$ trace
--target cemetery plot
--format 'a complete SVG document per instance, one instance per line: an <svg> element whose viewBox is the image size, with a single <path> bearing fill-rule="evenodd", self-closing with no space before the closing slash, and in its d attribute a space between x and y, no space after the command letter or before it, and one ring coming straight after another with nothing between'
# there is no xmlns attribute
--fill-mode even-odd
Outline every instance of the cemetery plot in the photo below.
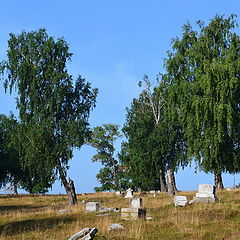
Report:
<svg viewBox="0 0 240 240"><path fill-rule="evenodd" d="M209 240L229 239L230 240L239 239L240 226L239 224L240 218L239 209L240 193L239 189L233 189L230 191L219 191L218 194L222 201L216 204L196 204L191 205L186 208L182 207L177 208L173 206L173 197L165 193L160 193L155 199L150 195L141 200L137 198L125 199L121 196L117 196L113 193L99 193L83 195L78 195L79 203L75 206L66 206L66 202L67 196L30 196L0 197L1 222L0 225L0 240L27 240L36 239L40 240L53 239L58 239L67 240L72 236L76 237L81 235L81 229L97 227L98 231L94 239L99 240L104 239L113 240L122 239L126 240L141 239L155 240L158 239L179 239L183 240L196 239L200 240L204 239ZM111 206L121 209L121 212L100 213L101 204L107 206L110 210ZM191 199L197 192L182 192L182 196L175 196L175 199L183 201L184 194L187 199ZM98 209L95 203L99 203L99 211L93 212L94 211L86 212L86 207L87 203L93 203L94 210ZM85 204L81 204L84 200Z"/></svg>

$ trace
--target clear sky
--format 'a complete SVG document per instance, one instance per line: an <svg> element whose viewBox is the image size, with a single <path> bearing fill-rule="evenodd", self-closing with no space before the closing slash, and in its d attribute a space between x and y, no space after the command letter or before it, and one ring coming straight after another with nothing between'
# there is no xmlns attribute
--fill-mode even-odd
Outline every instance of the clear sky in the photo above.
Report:
<svg viewBox="0 0 240 240"><path fill-rule="evenodd" d="M43 0L39 1L27 0L10 0L1 2L0 25L0 61L6 57L7 42L10 32L17 34L23 30L30 31L45 27L49 35L56 37L63 37L70 44L70 51L74 54L68 69L73 76L82 75L95 87L99 89L99 94L97 100L97 106L91 115L90 122L92 127L106 123L111 123L123 125L125 121L126 107L130 105L133 98L138 96L139 92L138 83L142 78L144 74L148 74L153 81L158 72L163 72L163 60L166 56L166 52L170 49L171 39L181 34L181 26L188 21L193 24L196 20L202 20L207 22L217 14L228 16L233 13L239 15L240 5L239 0L170 0L166 1L156 0L93 0L89 1L79 0ZM77 192L92 192L94 187L98 185L95 177L100 168L100 164L91 162L91 158L96 151L90 147L84 145L80 151L75 151L74 157L70 163L69 175L75 182ZM201 173L195 174L193 168L188 168L183 171L179 171L176 177L177 185L180 190L192 190L197 189L199 183L208 183L213 184L213 176ZM12 111L17 114L14 97L4 93L3 85L0 83L0 113L8 114ZM234 179L232 175L223 175L225 186L232 187ZM58 183L53 185L52 193L64 193L64 188ZM240 183L240 178L237 174L235 182ZM120 142L116 144L119 150Z"/></svg>

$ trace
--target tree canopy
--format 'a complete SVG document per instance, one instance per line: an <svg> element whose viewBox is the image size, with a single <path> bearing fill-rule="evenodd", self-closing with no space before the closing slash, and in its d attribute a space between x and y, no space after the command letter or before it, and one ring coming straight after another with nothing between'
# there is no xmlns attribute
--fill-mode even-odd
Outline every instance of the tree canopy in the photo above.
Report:
<svg viewBox="0 0 240 240"><path fill-rule="evenodd" d="M8 42L7 60L3 62L3 67L5 75L5 89L11 91L15 88L18 94L17 103L17 107L19 111L20 144L21 152L20 156L22 164L37 172L42 176L44 168L52 174L59 175L68 194L70 194L69 184L66 178L66 171L68 168L68 163L72 156L73 148L80 148L83 144L89 135L89 125L88 120L90 113L96 102L97 89L92 89L90 83L80 76L74 82L72 77L67 70L67 64L71 59L72 53L69 52L69 46L63 38L55 40L53 37L49 37L45 29L39 29L38 31L24 32L18 35L10 34L10 38Z"/></svg>
<svg viewBox="0 0 240 240"><path fill-rule="evenodd" d="M216 15L207 26L201 21L196 22L199 30L194 30L190 24L183 25L182 38L174 38L172 45L172 51L169 51L165 64L168 75L168 82L170 90L169 99L173 108L177 109L179 120L183 129L184 136L187 141L187 152L190 157L194 157L197 161L202 169L207 172L212 172L221 179L220 173L225 172L231 173L239 171L239 149L240 136L239 132L240 116L240 94L239 96L240 83L239 79L240 73L240 51L239 47L240 39L235 30L237 25L235 16L233 15L227 18ZM215 182L216 185L221 187L223 185Z"/></svg>
<svg viewBox="0 0 240 240"><path fill-rule="evenodd" d="M119 126L115 124L103 124L102 126L98 126L94 128L91 134L90 145L97 149L97 153L92 158L93 162L98 161L104 166L97 175L97 179L101 184L101 186L94 189L97 191L102 191L119 190L120 187L119 182L119 171L118 167L119 163L114 155L115 153L115 146L116 141L121 135L119 130Z"/></svg>
<svg viewBox="0 0 240 240"><path fill-rule="evenodd" d="M8 182L11 182L13 177L16 177L19 166L18 155L15 147L12 141L12 137L14 133L15 135L16 129L16 121L12 115L8 117L2 114L0 116L0 166L1 164L0 173L0 186L4 185Z"/></svg>
<svg viewBox="0 0 240 240"><path fill-rule="evenodd" d="M75 78L69 74L67 67L72 57L68 43L62 38L56 39L48 35L45 29L28 32L24 31L18 35L11 33L8 43L7 59L0 63L0 73L6 91L17 93L16 104L19 113L18 117L0 115L0 185L10 182L18 183L30 193L45 192L58 177L66 189L71 205L77 202L73 181L67 178L67 170L75 148L80 149L84 142L92 145L97 151L92 160L101 162L103 166L97 177L101 185L97 191L118 190L131 185L144 190L157 189L174 191L175 187L174 171L187 165L189 161L195 160L200 170L214 173L216 187L223 187L221 176L222 172L235 173L240 172L240 46L240 38L236 31L238 26L235 14L228 17L217 15L207 24L198 20L194 26L187 22L182 28L182 36L172 39L172 49L168 52L165 61L166 74L158 74L156 86L152 86L147 74L138 85L144 87L138 97L134 98L128 111L123 131L126 139L122 144L122 148L117 160L115 152L115 140L121 136L118 124L104 124L91 130L89 124L89 116L96 104L97 90L80 75Z"/></svg>
<svg viewBox="0 0 240 240"><path fill-rule="evenodd" d="M127 119L123 130L127 139L127 151L128 155L123 159L125 164L130 166L130 174L135 186L139 187L145 190L158 189L165 191L166 186L165 176L165 172L170 169L174 172L179 165L183 165L184 159L184 142L182 138L181 130L176 119L172 119L172 121L168 121L168 113L167 109L166 86L163 78L161 79L151 93L151 85L146 75L144 78L145 86L144 90L140 93L139 98L133 99L132 104L127 113ZM167 186L170 190L170 181ZM174 179L172 179L172 180L174 185Z"/></svg>

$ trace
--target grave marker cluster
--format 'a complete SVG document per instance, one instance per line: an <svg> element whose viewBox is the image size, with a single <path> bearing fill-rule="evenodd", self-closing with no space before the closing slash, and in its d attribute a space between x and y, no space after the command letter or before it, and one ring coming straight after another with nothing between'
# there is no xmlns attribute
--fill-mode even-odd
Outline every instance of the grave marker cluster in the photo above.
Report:
<svg viewBox="0 0 240 240"><path fill-rule="evenodd" d="M140 198L133 198L131 199L130 200L130 207L128 208L122 208L121 211L121 218L125 220L135 220L139 218L144 218L145 220L146 214L146 210L142 209L142 199Z"/></svg>

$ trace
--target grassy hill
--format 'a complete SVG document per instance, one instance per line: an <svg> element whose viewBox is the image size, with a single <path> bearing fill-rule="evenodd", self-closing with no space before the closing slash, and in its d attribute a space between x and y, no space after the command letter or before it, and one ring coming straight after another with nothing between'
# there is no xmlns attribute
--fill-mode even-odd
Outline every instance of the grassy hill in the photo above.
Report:
<svg viewBox="0 0 240 240"><path fill-rule="evenodd" d="M78 195L78 205L71 207L67 206L67 197L63 195L30 196L26 195L22 196L8 196L0 195L0 240L44 240L48 239L61 240L66 240L75 233L86 227L97 227L99 231L94 239L98 240L109 239L119 240L121 239L128 240L133 239L148 240L178 240L182 239L191 240L240 240L240 192L237 188L230 191L219 191L217 194L219 201L216 203L203 204L197 203L182 208L180 207L176 208L173 204L173 197L164 194L160 194L155 197L149 194L148 196L143 198L143 205L147 212L147 216L153 217L152 221L139 220L131 221L125 221L120 219L120 213L114 213L110 216L103 217L95 216L100 213L85 213L85 205L81 201L99 201L101 206L122 208L129 206L129 200L125 199L121 196L116 196L112 193L98 193L83 195ZM108 226L112 223L120 223L124 226L124 230L112 231L108 231ZM193 198L196 192L179 192L178 195L186 195L189 201ZM59 209L70 209L71 212L59 214Z"/></svg>

